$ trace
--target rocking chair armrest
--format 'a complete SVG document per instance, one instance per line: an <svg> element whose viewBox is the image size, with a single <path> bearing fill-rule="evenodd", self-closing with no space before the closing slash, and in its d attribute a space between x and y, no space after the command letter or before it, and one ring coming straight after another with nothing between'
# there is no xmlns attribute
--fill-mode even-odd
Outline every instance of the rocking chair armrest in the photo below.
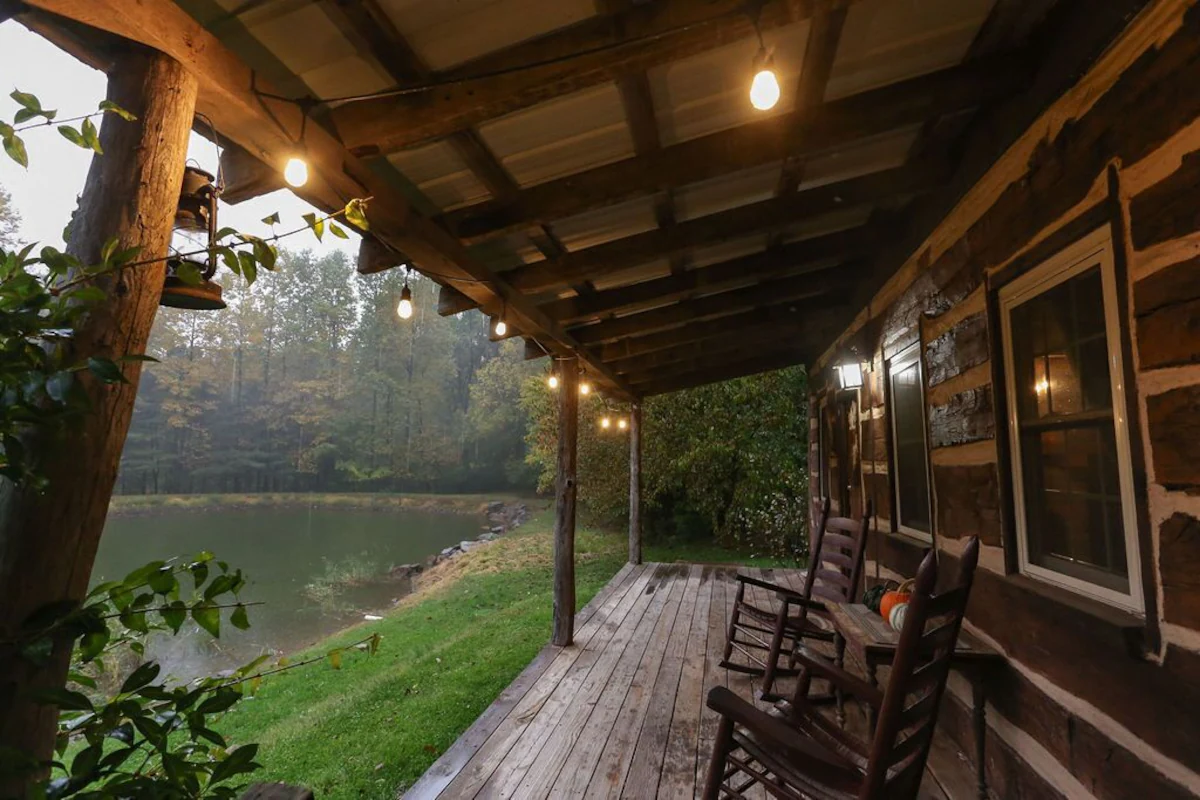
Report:
<svg viewBox="0 0 1200 800"><path fill-rule="evenodd" d="M802 594L782 585L749 577L739 573L735 577L740 583L752 585L774 593L781 599L789 603L797 605L803 605L820 610L824 610L824 605L818 602L807 599Z"/></svg>
<svg viewBox="0 0 1200 800"><path fill-rule="evenodd" d="M815 676L829 680L835 687L878 709L882 705L883 693L881 689L843 669L807 647L799 647L794 654L798 664L811 671Z"/></svg>
<svg viewBox="0 0 1200 800"><path fill-rule="evenodd" d="M790 758L800 770L820 779L837 781L858 780L860 776L852 763L837 753L824 747L790 725L784 720L762 711L724 687L717 686L710 691L707 698L707 706L717 713L748 730L760 744L779 747L786 750Z"/></svg>

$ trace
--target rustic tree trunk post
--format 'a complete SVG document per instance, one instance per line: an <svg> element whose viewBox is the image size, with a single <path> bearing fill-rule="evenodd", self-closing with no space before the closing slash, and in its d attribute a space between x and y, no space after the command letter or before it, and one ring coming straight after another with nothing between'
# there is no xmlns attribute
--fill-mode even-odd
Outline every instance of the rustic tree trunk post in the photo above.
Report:
<svg viewBox="0 0 1200 800"><path fill-rule="evenodd" d="M631 406L630 423L630 462L629 475L630 479L629 500L629 562L633 564L642 564L641 498L642 489L641 468L642 443L641 439L642 425L642 411L641 404L636 402Z"/></svg>
<svg viewBox="0 0 1200 800"><path fill-rule="evenodd" d="M579 384L577 359L571 358L560 361L559 410L559 424L557 462L556 513L554 535L554 603L553 644L560 646L572 645L575 605L575 572L574 557L577 481L577 449Z"/></svg>
<svg viewBox="0 0 1200 800"><path fill-rule="evenodd" d="M56 602L82 599L86 592L137 393L140 365L135 362L122 366L129 384L107 386L80 372L93 409L65 436L31 436L26 445L50 488L43 494L4 482L0 489L0 641L9 640L32 611ZM93 158L79 207L72 223L69 251L85 264L99 264L101 247L115 236L120 250L140 245L142 257L165 255L171 235L197 93L197 80L168 56L138 49L119 57L109 77L108 98L139 117L134 123L106 114L99 136L105 154ZM70 348L71 362L94 356L113 358L144 352L161 295L165 266L160 262L97 281L109 296L85 318ZM64 685L70 654L70 641L55 642L49 666L36 667L20 657L11 646L0 645L0 747L12 747L45 761L53 754L57 709L29 702L29 690ZM21 794L21 787L0 786L0 795Z"/></svg>

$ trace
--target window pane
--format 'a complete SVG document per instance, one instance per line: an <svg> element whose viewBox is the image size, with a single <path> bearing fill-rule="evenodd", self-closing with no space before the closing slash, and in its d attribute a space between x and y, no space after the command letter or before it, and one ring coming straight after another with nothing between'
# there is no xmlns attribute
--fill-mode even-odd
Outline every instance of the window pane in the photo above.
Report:
<svg viewBox="0 0 1200 800"><path fill-rule="evenodd" d="M1030 563L1122 592L1129 591L1109 369L1100 268L1096 267L1064 282L1011 310L1013 373L1016 384L1027 545Z"/></svg>
<svg viewBox="0 0 1200 800"><path fill-rule="evenodd" d="M902 526L927 533L931 531L924 423L924 408L919 361L895 370L891 374L894 423L896 484L899 508L898 521Z"/></svg>

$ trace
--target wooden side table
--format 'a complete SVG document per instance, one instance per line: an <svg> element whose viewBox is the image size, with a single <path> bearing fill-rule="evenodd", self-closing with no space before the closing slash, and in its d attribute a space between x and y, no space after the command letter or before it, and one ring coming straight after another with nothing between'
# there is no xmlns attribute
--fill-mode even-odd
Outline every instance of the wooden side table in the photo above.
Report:
<svg viewBox="0 0 1200 800"><path fill-rule="evenodd" d="M829 604L827 607L836 628L845 641L846 651L865 668L868 678L873 685L878 685L876 673L879 666L891 665L900 635L877 614L861 604ZM986 736L986 681L990 672L1005 662L1004 656L965 630L960 632L951 664L968 678L972 687L972 713L975 744L977 787L979 800L988 800L985 754ZM873 732L875 723L873 710L869 721Z"/></svg>

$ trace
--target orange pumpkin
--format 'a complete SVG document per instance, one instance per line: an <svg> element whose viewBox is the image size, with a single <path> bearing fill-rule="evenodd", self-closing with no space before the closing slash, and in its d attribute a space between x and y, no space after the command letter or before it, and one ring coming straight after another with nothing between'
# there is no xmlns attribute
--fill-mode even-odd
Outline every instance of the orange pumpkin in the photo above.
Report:
<svg viewBox="0 0 1200 800"><path fill-rule="evenodd" d="M890 615L893 608L900 603L907 603L911 598L911 593L907 591L897 590L885 593L882 598L880 604L880 614L882 618L886 620L890 619Z"/></svg>

